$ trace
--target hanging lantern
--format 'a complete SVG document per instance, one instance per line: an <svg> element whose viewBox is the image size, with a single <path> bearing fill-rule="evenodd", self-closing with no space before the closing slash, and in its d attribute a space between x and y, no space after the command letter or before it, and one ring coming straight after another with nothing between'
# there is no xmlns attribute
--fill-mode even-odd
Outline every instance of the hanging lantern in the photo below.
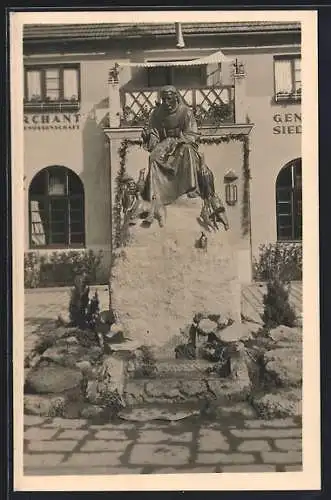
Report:
<svg viewBox="0 0 331 500"><path fill-rule="evenodd" d="M225 187L225 198L226 202L229 206L233 206L237 204L238 198L238 190L236 182L238 178L238 176L231 170L226 173L224 177Z"/></svg>
<svg viewBox="0 0 331 500"><path fill-rule="evenodd" d="M177 44L176 45L177 48L184 48L185 46L185 44L182 32L182 24L180 23L175 23L176 31Z"/></svg>
<svg viewBox="0 0 331 500"><path fill-rule="evenodd" d="M227 184L225 188L226 199L226 203L231 206L233 206L237 203L238 199L237 194L237 185L233 183L229 184Z"/></svg>

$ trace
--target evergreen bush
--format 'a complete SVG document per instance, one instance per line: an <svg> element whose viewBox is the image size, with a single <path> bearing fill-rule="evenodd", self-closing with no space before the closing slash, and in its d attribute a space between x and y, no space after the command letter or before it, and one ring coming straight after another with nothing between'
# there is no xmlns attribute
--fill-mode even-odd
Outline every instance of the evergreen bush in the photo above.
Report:
<svg viewBox="0 0 331 500"><path fill-rule="evenodd" d="M289 292L284 282L277 278L268 281L267 286L267 292L263 298L264 310L262 318L266 329L269 330L280 325L291 327L295 327L296 317L296 313L289 301Z"/></svg>

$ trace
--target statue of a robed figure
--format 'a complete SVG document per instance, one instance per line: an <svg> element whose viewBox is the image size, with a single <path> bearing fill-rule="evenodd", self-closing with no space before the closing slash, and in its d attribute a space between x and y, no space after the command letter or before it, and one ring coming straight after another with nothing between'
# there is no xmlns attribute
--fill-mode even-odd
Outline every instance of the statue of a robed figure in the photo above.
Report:
<svg viewBox="0 0 331 500"><path fill-rule="evenodd" d="M228 230L228 223L223 203L215 191L213 174L205 163L203 155L199 151L199 136L197 124L192 109L185 104L176 88L172 86L166 86L161 89L161 101L151 113L148 125L142 130L142 139L143 147L150 153L149 158L148 172L146 178L142 179L142 171L137 184L137 188L135 192L136 202L131 213L133 223L140 213L145 212L145 223L152 223L156 217L161 225L165 224L162 208L174 202L181 196L186 194L191 197L200 196L204 201L199 222L209 229L217 229L220 221ZM145 210L144 201L150 203L150 210Z"/></svg>

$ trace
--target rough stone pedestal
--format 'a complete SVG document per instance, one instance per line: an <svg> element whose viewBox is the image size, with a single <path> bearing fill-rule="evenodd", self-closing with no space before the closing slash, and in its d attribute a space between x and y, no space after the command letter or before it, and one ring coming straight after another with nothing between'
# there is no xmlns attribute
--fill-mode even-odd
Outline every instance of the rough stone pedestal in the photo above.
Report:
<svg viewBox="0 0 331 500"><path fill-rule="evenodd" d="M143 227L140 222L131 229L131 241L125 249L124 256L118 258L112 270L112 304L125 330L126 337L148 344L161 345L180 332L178 330L191 322L195 313L203 312L221 314L240 323L240 288L237 275L236 260L228 240L231 230L227 232L222 228L217 232L210 233L206 232L208 239L207 251L195 247L196 240L200 237L202 229L196 220L200 213L202 203L201 199L190 199L183 197L174 204L167 207L166 225L161 228L156 220L150 227Z"/></svg>

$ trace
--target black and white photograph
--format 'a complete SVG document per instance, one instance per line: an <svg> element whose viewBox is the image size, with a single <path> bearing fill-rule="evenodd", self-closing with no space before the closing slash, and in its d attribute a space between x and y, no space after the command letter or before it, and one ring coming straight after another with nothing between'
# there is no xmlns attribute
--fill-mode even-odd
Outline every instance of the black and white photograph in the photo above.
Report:
<svg viewBox="0 0 331 500"><path fill-rule="evenodd" d="M319 380L317 68L317 16L313 11L195 12L44 12L11 14L11 77L13 242L14 459L17 490L138 489L315 489L320 485Z"/></svg>

